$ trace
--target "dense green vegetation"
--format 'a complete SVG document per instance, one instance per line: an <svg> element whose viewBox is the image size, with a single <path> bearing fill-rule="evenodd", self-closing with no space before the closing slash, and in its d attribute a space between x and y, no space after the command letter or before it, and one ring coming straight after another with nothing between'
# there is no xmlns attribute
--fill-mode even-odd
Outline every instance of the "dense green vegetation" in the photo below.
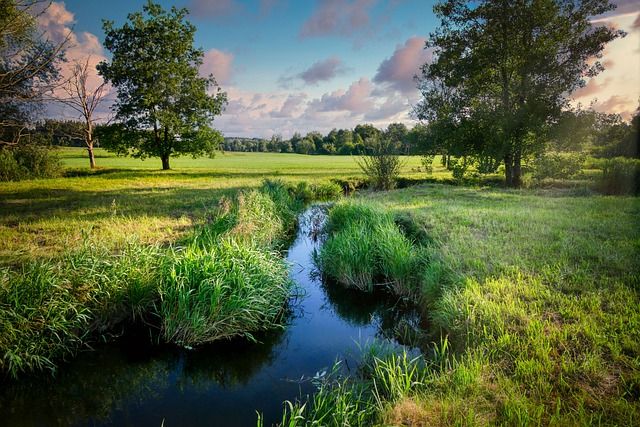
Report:
<svg viewBox="0 0 640 427"><path fill-rule="evenodd" d="M360 377L324 382L313 400L290 408L286 425L313 425L318 418L333 419L328 425L367 425L378 423L386 425L478 425L495 424L518 425L634 425L640 420L640 408L637 403L640 384L640 264L640 204L637 198L602 196L570 190L505 190L428 185L390 192L365 195L366 201L339 203L330 214L328 246L321 255L330 254L346 229L351 233L352 245L373 243L362 232L362 223L371 220L390 223L388 218L410 216L414 230L424 230L430 238L422 240L429 262L417 270L420 277L411 282L416 300L433 324L432 340L437 343L420 361L373 351L373 358L364 359ZM339 269L349 271L360 269L364 263L360 258L340 258ZM389 283L373 275L367 275L369 283ZM403 246L393 249L399 258L404 254ZM331 401L328 417L323 401ZM373 201L379 213L370 216ZM385 263L381 259L374 265L381 269ZM341 400L349 401L349 406L334 403ZM326 274L334 276L330 263Z"/></svg>
<svg viewBox="0 0 640 427"><path fill-rule="evenodd" d="M126 328L127 323L143 320L152 325L160 318L158 329L166 342L189 346L240 335L251 338L253 333L277 327L286 307L291 286L286 265L277 251L290 233L305 200L295 192L299 188L306 188L304 196L315 199L314 189L319 189L320 198L326 193L323 186L290 186L278 181L266 181L260 189L240 193L232 200L223 199L219 212L176 246L143 245L131 240L120 250L114 253L96 243L86 242L80 251L69 250L55 259L36 259L3 269L0 285L0 352L0 369L13 375L45 369L54 370L58 362L99 337L106 339L117 328Z"/></svg>

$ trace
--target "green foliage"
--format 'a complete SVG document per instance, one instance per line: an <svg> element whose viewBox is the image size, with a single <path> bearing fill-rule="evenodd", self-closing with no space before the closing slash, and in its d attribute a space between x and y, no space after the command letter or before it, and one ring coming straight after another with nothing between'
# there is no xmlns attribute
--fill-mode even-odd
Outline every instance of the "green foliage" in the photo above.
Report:
<svg viewBox="0 0 640 427"><path fill-rule="evenodd" d="M583 168L586 158L585 154L572 153L547 152L536 157L532 163L533 177L538 181L549 178L554 179L569 179L574 178L580 174Z"/></svg>
<svg viewBox="0 0 640 427"><path fill-rule="evenodd" d="M430 36L427 46L436 49L435 59L423 66L420 86L423 97L415 112L419 119L428 121L436 136L446 141L450 155L489 157L504 163L507 186L520 186L523 161L543 151L548 124L560 116L570 94L584 84L583 77L596 75L604 68L600 62L590 62L591 58L598 57L607 43L621 36L622 32L591 21L591 17L606 12L614 7L606 0L583 2L568 8L561 2L520 2L516 4L487 0L474 4L451 0L444 0L435 5L434 11L440 19L440 26Z"/></svg>
<svg viewBox="0 0 640 427"><path fill-rule="evenodd" d="M187 10L173 7L168 13L159 5L149 1L143 8L143 12L129 14L127 22L120 28L115 28L113 22L105 21L103 26L106 36L104 45L112 54L111 62L101 62L97 68L105 80L117 89L116 116L118 122L112 138L102 135L110 149L125 154L133 154L140 157L155 156L162 158L163 169L169 169L169 157L173 155L188 154L195 156L212 155L222 142L222 135L208 126L214 117L220 114L226 102L226 94L220 90L213 76L199 77L199 69L203 59L204 51L193 47L195 27L186 20ZM209 95L212 90L215 94Z"/></svg>
<svg viewBox="0 0 640 427"><path fill-rule="evenodd" d="M157 270L162 259L158 248L132 244L116 255L109 254L103 247L87 244L81 251L65 255L59 262L41 261L25 264L20 270L14 271L5 268L0 274L0 365L0 371L7 372L15 377L22 373L47 369L55 372L57 361L72 355L97 334L109 332L113 326L146 313L156 299Z"/></svg>
<svg viewBox="0 0 640 427"><path fill-rule="evenodd" d="M221 239L216 245L206 249L191 247L174 254L168 270L163 276L160 312L163 322L163 333L165 341L190 346L237 336L252 338L252 333L271 329L277 325L283 313L291 285L286 265L278 255L243 242Z"/></svg>
<svg viewBox="0 0 640 427"><path fill-rule="evenodd" d="M60 176L62 171L61 163L58 157L49 147L30 144L21 144L13 148L5 149L0 149L0 181L17 181L25 179L42 178L50 178Z"/></svg>
<svg viewBox="0 0 640 427"><path fill-rule="evenodd" d="M421 158L421 163L425 171L428 175L432 175L433 173L433 162L435 157L434 155L430 155L426 154L428 155L423 155Z"/></svg>
<svg viewBox="0 0 640 427"><path fill-rule="evenodd" d="M414 246L395 223L393 216L378 206L359 202L341 202L331 208L326 228L328 236L318 256L318 264L324 274L346 286L371 291L376 284L383 284L399 294L406 295L414 292L418 282L416 274L425 261L419 247Z"/></svg>
<svg viewBox="0 0 640 427"><path fill-rule="evenodd" d="M619 158L605 159L601 160L598 164L602 170L602 174L598 184L601 191L607 194L640 194L640 159L633 159L618 157Z"/></svg>
<svg viewBox="0 0 640 427"><path fill-rule="evenodd" d="M130 242L116 252L100 245L87 243L78 251L69 251L59 259L26 262L18 270L2 269L0 276L0 370L16 376L22 373L47 369L54 371L57 363L102 335L106 338L117 326L139 320L160 319L162 336L168 342L191 346L234 336L252 337L252 333L278 327L289 297L291 286L287 266L276 249L280 249L295 227L295 219L305 204L294 186L280 181L266 181L260 189L241 192L233 202L223 199L207 224L200 227L184 242L185 247L164 249L157 245L146 245ZM323 190L315 190L314 196L328 194Z"/></svg>
<svg viewBox="0 0 640 427"><path fill-rule="evenodd" d="M47 2L42 0L25 1L11 0L1 0L0 6L0 147L20 145L26 143L27 137L25 130L31 128L34 121L42 111L45 100L50 97L50 91L55 88L59 77L59 65L64 59L64 49L68 40L64 39L57 44L48 39L38 24L39 18L46 10Z"/></svg>
<svg viewBox="0 0 640 427"><path fill-rule="evenodd" d="M367 177L372 187L377 190L388 190L393 189L396 185L396 180L400 173L402 162L397 154L395 154L395 142L387 137L375 137L367 141L368 145L371 147L369 153L362 157L358 164Z"/></svg>

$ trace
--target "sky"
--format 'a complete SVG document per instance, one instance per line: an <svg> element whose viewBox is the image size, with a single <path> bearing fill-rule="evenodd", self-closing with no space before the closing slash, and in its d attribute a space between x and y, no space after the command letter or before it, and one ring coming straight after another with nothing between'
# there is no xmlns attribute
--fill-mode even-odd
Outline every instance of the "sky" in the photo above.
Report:
<svg viewBox="0 0 640 427"><path fill-rule="evenodd" d="M181 0L177 1L155 0L165 7L175 6L189 8L189 19L197 28L195 44L205 51L202 75L213 74L228 97L229 103L224 113L212 124L226 136L269 137L277 133L288 139L294 132L318 131L325 133L334 128L352 128L359 123L370 123L382 128L393 122L403 122L410 126L415 124L409 113L420 97L413 77L421 65L430 60L429 51L424 49L427 37L437 26L438 22L432 11L434 1L422 0ZM640 0L617 0L618 8L605 16L594 17L592 22L614 26L627 32L627 36L607 45L602 61L607 69L574 94L574 104L591 105L598 111L619 113L628 120L640 102ZM118 26L124 23L128 13L141 10L145 0L68 0L54 2L39 19L41 26L54 41L70 34L70 46L67 53L70 62L90 56L92 64L108 58L109 54L103 47L102 19L113 20ZM55 114L65 118L74 118L71 111L57 109ZM97 74L91 77L93 86L101 82Z"/></svg>

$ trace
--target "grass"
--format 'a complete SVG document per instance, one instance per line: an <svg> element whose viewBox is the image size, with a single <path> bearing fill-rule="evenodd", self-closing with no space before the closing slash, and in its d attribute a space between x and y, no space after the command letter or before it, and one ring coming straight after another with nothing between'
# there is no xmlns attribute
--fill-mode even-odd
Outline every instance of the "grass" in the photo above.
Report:
<svg viewBox="0 0 640 427"><path fill-rule="evenodd" d="M291 224L304 205L293 187L282 182L268 181L259 189L241 192L226 211L221 211L212 218L210 227L204 226L197 230L179 246L167 248L134 242L114 253L107 247L88 242L82 250L69 250L62 258L49 260L37 259L22 263L19 269L4 268L0 277L0 349L2 353L0 369L14 377L24 373L47 369L54 372L59 361L72 356L79 349L100 337L108 338L115 328L137 320L160 319L160 331L164 341L184 346L193 346L221 339L242 336L251 338L253 333L278 327L289 296L291 285L286 264L276 250L292 230Z"/></svg>
<svg viewBox="0 0 640 427"><path fill-rule="evenodd" d="M92 172L88 170L85 150L78 148L60 148L60 156L69 176L62 178L0 183L0 196L0 265L16 264L29 259L57 256L65 250L82 246L86 235L115 250L125 245L129 237L135 236L141 243L166 245L186 237L194 227L203 225L222 197L232 197L241 190L257 188L265 178L275 178L290 182L326 183L333 178L343 178L361 175L354 156L310 156L294 154L252 153L227 153L217 155L214 159L185 157L172 159L173 170L161 171L158 158L144 160L116 157L100 149L96 150L98 170ZM419 158L410 157L402 174L408 177L421 175L411 170L419 167ZM435 176L447 176L447 171L438 169Z"/></svg>
<svg viewBox="0 0 640 427"><path fill-rule="evenodd" d="M403 234L401 229L394 221L394 217L375 204L359 202L345 201L335 205L330 209L327 230L329 234L317 258L320 269L325 275L346 286L369 291L376 285L385 285L401 295L408 295L417 292L415 285L417 278L415 274L426 261L422 247L416 245Z"/></svg>
<svg viewBox="0 0 640 427"><path fill-rule="evenodd" d="M428 184L387 192L362 194L358 203L341 203L332 213L333 234L346 236L327 260L358 252L348 245L367 245L372 251L361 251L364 278L352 279L359 284L405 277L403 284L430 320L436 345L422 361L389 354L366 359L358 377L329 380L312 399L291 405L283 420L290 425L587 425L638 425L640 421L640 199L604 196L585 190L585 186L526 190ZM185 333L174 338L183 345L219 336L213 325L225 324L212 314L217 306L223 314L231 307L210 305L218 289L238 304L240 294L269 305L264 318L275 319L283 305L268 303L260 285L265 281L283 290L278 263L265 254L285 245L295 209L287 209L289 196L303 192L269 183L260 190L262 178L281 178L286 184L308 179L316 198L323 182L360 174L355 158L252 153L225 154L212 159L175 159L172 171L160 172L157 160L118 159L99 151L98 171L86 173L83 150L66 148L61 153L70 177L1 184L0 191L0 263L0 345L3 349L2 369L16 374L28 369L50 369L94 337L111 334L116 324L161 310L159 283L180 283L184 292L173 296L185 305L165 312L163 319ZM411 158L402 173L407 182L425 176L414 171L420 160ZM233 263L232 272L247 268L250 274L222 275L213 259ZM404 262L418 247L428 262L408 269ZM248 335L259 317L248 315L236 331ZM345 263L334 276L359 277L360 271ZM435 179L447 180L450 175L436 166ZM260 243L251 247L247 237L255 234ZM196 288L209 298L191 299ZM197 315L204 319L185 327ZM209 273L200 276L203 264Z"/></svg>
<svg viewBox="0 0 640 427"><path fill-rule="evenodd" d="M435 342L445 337L446 346L436 346L433 357L426 357L421 379L413 382L414 370L383 358L382 371L371 374L378 385L388 372L393 372L396 383L385 394L370 389L364 399L377 401L371 425L638 425L640 421L640 199L631 197L609 197L572 189L516 190L425 185L391 192L366 194L367 203L380 205L397 218L405 233L431 236L422 240L429 260L414 285L420 289L415 298L433 324Z"/></svg>

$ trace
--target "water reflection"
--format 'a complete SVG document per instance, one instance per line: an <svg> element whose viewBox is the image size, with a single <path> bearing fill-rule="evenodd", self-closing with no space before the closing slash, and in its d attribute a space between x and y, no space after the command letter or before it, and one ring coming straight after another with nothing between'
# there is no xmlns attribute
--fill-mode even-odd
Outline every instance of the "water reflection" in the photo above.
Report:
<svg viewBox="0 0 640 427"><path fill-rule="evenodd" d="M62 425L165 425L210 425L238 426L255 424L255 410L263 412L267 426L279 418L282 408L282 402L313 391L311 383L299 379L312 377L315 373L332 365L336 358L346 359L346 366L355 366L362 343L376 339L384 339L401 344L413 342L407 331L415 331L420 325L419 314L400 300L382 292L366 294L321 281L312 263L312 255L322 242L320 232L325 219L323 207L313 207L301 217L298 235L286 256L292 265L291 274L303 295L293 300L286 328L257 336L257 343L241 339L222 342L189 351L170 346L151 344L147 332L130 334L115 343L96 347L94 351L81 353L76 359L61 368L56 377L43 377L0 384L0 417L2 425L17 426Z"/></svg>

